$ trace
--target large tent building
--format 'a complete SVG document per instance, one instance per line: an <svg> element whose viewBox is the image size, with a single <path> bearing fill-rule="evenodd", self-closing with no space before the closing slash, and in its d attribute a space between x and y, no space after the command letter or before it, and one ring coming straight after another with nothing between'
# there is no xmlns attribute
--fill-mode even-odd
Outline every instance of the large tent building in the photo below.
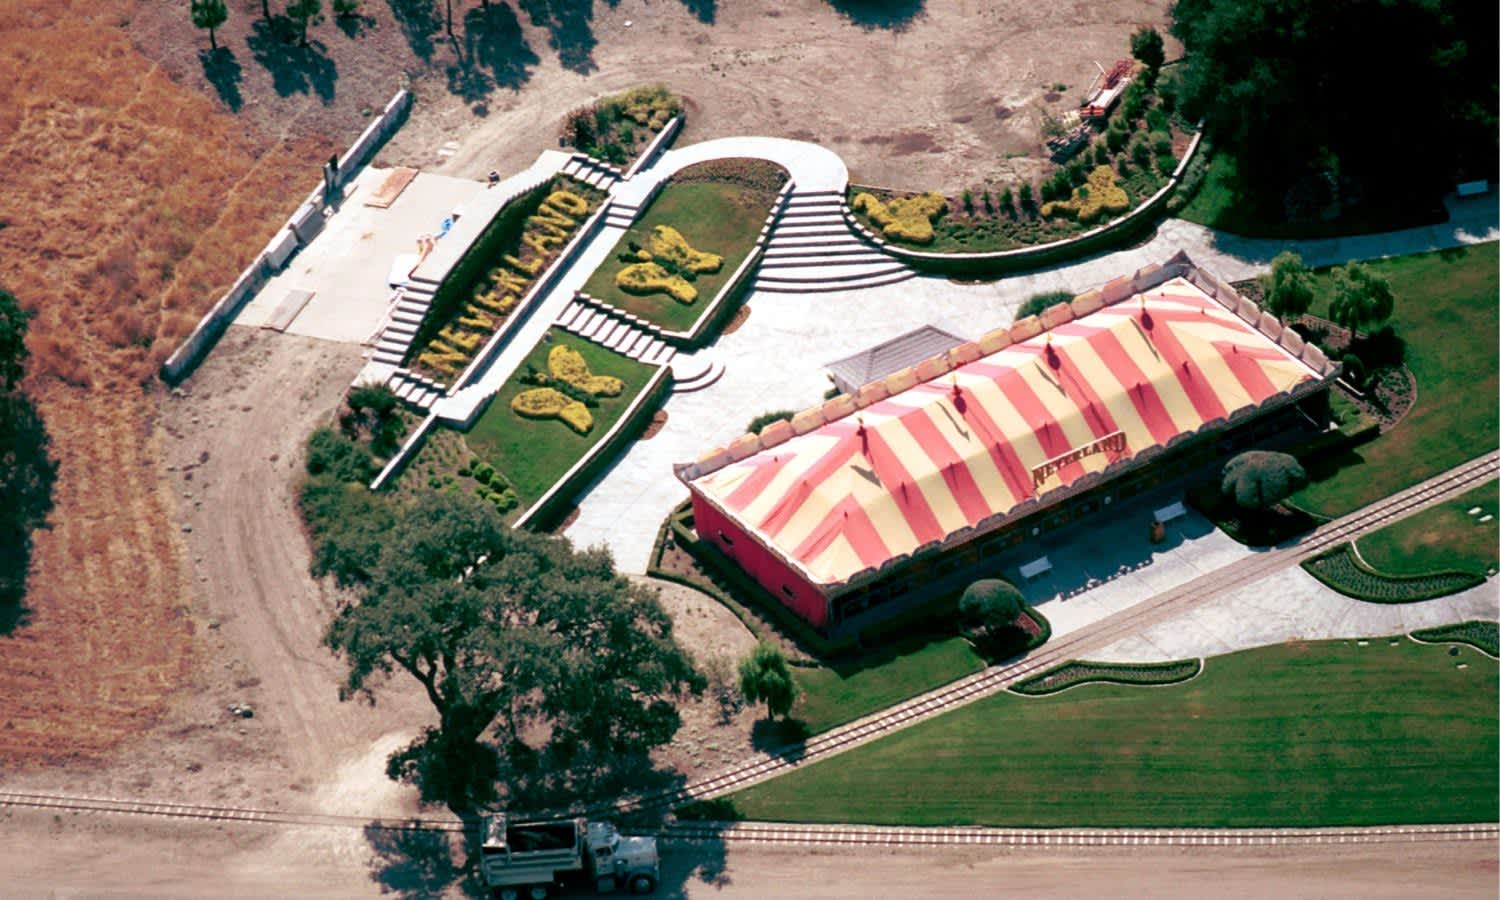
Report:
<svg viewBox="0 0 1500 900"><path fill-rule="evenodd" d="M960 586L1005 554L1070 522L1105 513L1108 505L1212 464L1237 450L1328 427L1327 389L1339 370L1320 351L1180 253L1163 266L1151 266L1033 316L949 349L675 468L690 493L699 537L738 565L771 595L823 633L834 633L872 608L902 608Z"/></svg>

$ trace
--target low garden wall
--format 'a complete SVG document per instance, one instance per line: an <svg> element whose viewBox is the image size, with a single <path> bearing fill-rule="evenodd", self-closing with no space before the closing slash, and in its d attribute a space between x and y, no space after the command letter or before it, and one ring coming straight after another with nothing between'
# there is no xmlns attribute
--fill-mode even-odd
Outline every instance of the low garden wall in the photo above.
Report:
<svg viewBox="0 0 1500 900"><path fill-rule="evenodd" d="M516 527L552 528L565 516L578 492L614 462L624 445L636 439L648 426L653 415L671 392L673 377L670 367L660 368L611 429L553 485L551 489L527 509L516 522Z"/></svg>
<svg viewBox="0 0 1500 900"><path fill-rule="evenodd" d="M684 117L680 114L668 121L632 164L625 171L622 176L622 180L629 180L642 169L651 165L674 139L684 124Z"/></svg>
<svg viewBox="0 0 1500 900"><path fill-rule="evenodd" d="M912 249L891 241L873 232L857 219L846 198L842 205L843 215L850 228L874 245L917 270L958 277L990 277L1036 268L1114 248L1140 235L1155 225L1194 159L1203 137L1201 127L1165 185L1149 198L1126 215L1077 236L1036 246L981 253L939 253Z"/></svg>
<svg viewBox="0 0 1500 900"><path fill-rule="evenodd" d="M321 230L325 220L322 211L325 205L324 186L321 182L266 246L161 367L160 377L169 384L178 384L191 374L247 303L285 264L297 248L306 244ZM339 160L340 179L347 180L355 169L366 163L375 150L403 124L412 102L412 94L400 89Z"/></svg>

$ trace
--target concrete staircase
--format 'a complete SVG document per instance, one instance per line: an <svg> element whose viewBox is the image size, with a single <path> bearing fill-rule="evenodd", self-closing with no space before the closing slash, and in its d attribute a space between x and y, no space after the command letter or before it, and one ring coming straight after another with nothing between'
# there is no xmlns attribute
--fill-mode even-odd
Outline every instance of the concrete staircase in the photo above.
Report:
<svg viewBox="0 0 1500 900"><path fill-rule="evenodd" d="M864 288L902 281L918 274L903 263L862 240L845 222L842 212L843 195L836 191L793 192L781 217L774 227L754 283L754 290L777 292L823 292Z"/></svg>
<svg viewBox="0 0 1500 900"><path fill-rule="evenodd" d="M718 382L725 373L726 367L723 362L716 360L704 360L691 357L682 357L678 364L674 364L674 382L672 390L674 394L696 392L707 388Z"/></svg>
<svg viewBox="0 0 1500 900"><path fill-rule="evenodd" d="M429 412L435 402L445 394L448 386L402 368L398 368L387 381L387 385L401 401L421 412Z"/></svg>
<svg viewBox="0 0 1500 900"><path fill-rule="evenodd" d="M380 334L376 340L372 359L377 363L393 365L401 364L432 302L433 296L432 291L427 284L408 284L397 289L394 305Z"/></svg>
<svg viewBox="0 0 1500 900"><path fill-rule="evenodd" d="M607 163L582 154L575 153L571 159L561 168L561 174L568 175L602 191L608 192L623 176L622 170Z"/></svg>
<svg viewBox="0 0 1500 900"><path fill-rule="evenodd" d="M556 321L556 325L574 334L648 365L660 366L669 365L677 351L662 338L658 328L634 316L604 309L588 302L583 295L578 295L564 310Z"/></svg>

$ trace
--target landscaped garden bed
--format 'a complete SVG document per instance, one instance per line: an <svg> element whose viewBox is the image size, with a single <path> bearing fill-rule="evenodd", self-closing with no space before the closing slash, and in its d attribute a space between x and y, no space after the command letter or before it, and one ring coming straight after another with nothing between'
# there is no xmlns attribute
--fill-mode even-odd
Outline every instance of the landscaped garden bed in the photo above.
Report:
<svg viewBox="0 0 1500 900"><path fill-rule="evenodd" d="M576 180L561 175L548 184L513 201L500 212L445 279L408 352L407 367L448 384L458 377L488 340L515 311L533 282L557 257L585 220L597 210L605 195Z"/></svg>
<svg viewBox="0 0 1500 900"><path fill-rule="evenodd" d="M1078 660L1065 663L1055 668L1012 685L1010 691L1029 696L1043 696L1088 683L1105 683L1144 686L1156 686L1177 684L1196 676L1202 670L1202 662L1197 659L1155 663L1113 663Z"/></svg>
<svg viewBox="0 0 1500 900"><path fill-rule="evenodd" d="M1374 569L1360 558L1351 544L1346 543L1303 562L1302 567L1325 585L1349 597L1376 603L1408 603L1450 595L1483 583L1484 577L1464 572L1446 571L1401 575L1388 574Z"/></svg>
<svg viewBox="0 0 1500 900"><path fill-rule="evenodd" d="M1129 213L1164 188L1193 139L1195 127L1175 113L1175 85L1168 79L1153 80L1142 69L1126 89L1119 105L1098 129L1078 155L1065 163L1051 165L1050 174L1037 183L1028 181L993 189L965 190L958 197L893 191L876 187L850 186L850 207L859 223L896 246L936 253L979 253L1005 251L1046 244L1074 237Z"/></svg>
<svg viewBox="0 0 1500 900"><path fill-rule="evenodd" d="M591 105L574 110L565 118L560 137L564 144L595 158L622 167L641 153L672 118L682 113L681 99L663 85L649 85L606 97Z"/></svg>
<svg viewBox="0 0 1500 900"><path fill-rule="evenodd" d="M758 160L734 159L698 164L675 173L616 246L614 255L599 266L582 289L584 293L672 332L690 333L710 303L727 286L753 248L787 174L774 164Z"/></svg>
<svg viewBox="0 0 1500 900"><path fill-rule="evenodd" d="M418 455L403 481L414 475L432 488L471 491L492 500L505 512L518 515L537 501L613 427L658 371L593 343L554 332L535 347L462 439L468 454L455 453L439 430ZM540 405L519 401L525 412L517 413L518 397L534 398L543 391L551 391ZM557 369L561 360L565 370L581 387L569 382ZM580 372L565 367L578 361L586 368Z"/></svg>
<svg viewBox="0 0 1500 900"><path fill-rule="evenodd" d="M1484 620L1472 620L1466 622L1418 630L1411 633L1417 640L1434 643L1460 643L1470 645L1494 657L1500 657L1500 623Z"/></svg>
<svg viewBox="0 0 1500 900"><path fill-rule="evenodd" d="M1390 323L1404 345L1402 359L1415 379L1415 402L1397 424L1366 444L1319 459L1302 459L1313 482L1291 499L1298 507L1323 516L1343 515L1495 448L1500 429L1500 370L1496 366L1500 311L1494 299L1500 290L1500 273L1495 264L1495 243L1376 261L1366 267L1389 281L1397 302ZM1333 277L1326 271L1314 275L1315 296L1310 314L1326 318L1333 291Z"/></svg>
<svg viewBox="0 0 1500 900"><path fill-rule="evenodd" d="M1461 650L1456 661L1445 648L1405 640L1286 643L1212 658L1191 682L1153 690L1106 684L1047 697L1020 697L1003 692L723 799L719 817L794 822L858 822L912 826L972 824L1043 827L1298 827L1426 822L1489 822L1500 818L1500 736L1495 729L1498 663L1474 650Z"/></svg>

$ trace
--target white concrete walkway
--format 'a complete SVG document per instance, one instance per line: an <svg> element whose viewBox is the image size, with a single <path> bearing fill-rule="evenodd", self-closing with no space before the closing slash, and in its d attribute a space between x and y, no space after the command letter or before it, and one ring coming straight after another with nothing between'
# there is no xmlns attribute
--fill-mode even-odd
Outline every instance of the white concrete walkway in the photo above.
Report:
<svg viewBox="0 0 1500 900"><path fill-rule="evenodd" d="M719 159L754 158L769 160L785 168L801 193L827 190L843 192L848 182L848 168L837 154L816 144L788 139L765 137L732 137L711 140L668 151L649 168L616 187L613 193L625 205L639 207L655 186L687 166Z"/></svg>
<svg viewBox="0 0 1500 900"><path fill-rule="evenodd" d="M1092 660L1127 662L1153 662L1221 654L1288 641L1346 638L1369 638L1406 633L1416 629L1477 619L1494 620L1500 617L1500 585L1493 579L1472 589L1447 597L1411 604L1378 604L1351 599L1329 589L1299 567L1292 567L1201 605L1178 617L1157 624L1089 655Z"/></svg>

